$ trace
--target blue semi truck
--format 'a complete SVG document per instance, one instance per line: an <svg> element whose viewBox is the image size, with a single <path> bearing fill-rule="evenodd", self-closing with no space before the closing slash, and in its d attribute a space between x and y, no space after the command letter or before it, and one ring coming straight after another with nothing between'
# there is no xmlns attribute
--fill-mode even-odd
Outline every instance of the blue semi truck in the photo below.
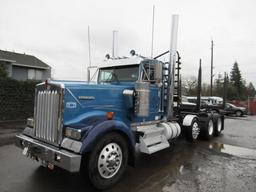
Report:
<svg viewBox="0 0 256 192"><path fill-rule="evenodd" d="M109 188L119 181L128 165L135 165L136 153L141 152L149 155L169 147L171 142L183 134L190 141L195 142L200 136L209 139L220 134L224 127L224 116L207 111L185 111L179 108L179 101L175 92L174 79L175 59L176 52L171 45L170 54L170 62L165 63L157 59L147 58L137 55L133 50L131 58L112 59L108 57L97 70L97 82L62 81L48 80L37 85L35 91L35 98L34 117L28 119L27 126L22 134L17 135L16 145L23 149L23 154L41 162L45 166L52 169L56 166L71 172L77 172L82 171L87 173L90 180L95 187L99 189Z"/></svg>

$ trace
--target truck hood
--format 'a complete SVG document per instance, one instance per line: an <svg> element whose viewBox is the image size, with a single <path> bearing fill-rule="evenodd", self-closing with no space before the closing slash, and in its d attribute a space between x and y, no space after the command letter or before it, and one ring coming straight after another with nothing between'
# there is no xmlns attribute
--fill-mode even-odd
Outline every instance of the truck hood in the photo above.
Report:
<svg viewBox="0 0 256 192"><path fill-rule="evenodd" d="M72 81L64 81L60 83L64 85L65 90L64 97L64 116L63 120L64 126L69 126L84 127L89 124L92 125L92 121L97 121L103 117L106 117L106 112L114 112L114 118L119 120L120 119L127 119L127 111L124 100L123 91L126 89L134 89L134 83L104 84L92 83Z"/></svg>

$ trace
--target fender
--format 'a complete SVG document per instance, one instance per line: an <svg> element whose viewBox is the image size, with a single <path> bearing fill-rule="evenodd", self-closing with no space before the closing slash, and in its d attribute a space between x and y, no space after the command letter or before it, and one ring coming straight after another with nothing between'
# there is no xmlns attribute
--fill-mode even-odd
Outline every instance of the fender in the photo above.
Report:
<svg viewBox="0 0 256 192"><path fill-rule="evenodd" d="M135 150L135 139L131 129L124 123L120 121L116 120L107 120L98 124L94 127L89 130L88 131L82 141L82 146L80 152L82 154L83 154L90 151L95 145L100 138L105 134L109 132L116 131L121 133L125 135L127 139L129 148L130 148L131 152L134 152Z"/></svg>
<svg viewBox="0 0 256 192"><path fill-rule="evenodd" d="M189 115L191 114L187 115L186 115L183 120L182 123L183 126L190 126L194 118L198 118L197 119L199 118L195 115Z"/></svg>

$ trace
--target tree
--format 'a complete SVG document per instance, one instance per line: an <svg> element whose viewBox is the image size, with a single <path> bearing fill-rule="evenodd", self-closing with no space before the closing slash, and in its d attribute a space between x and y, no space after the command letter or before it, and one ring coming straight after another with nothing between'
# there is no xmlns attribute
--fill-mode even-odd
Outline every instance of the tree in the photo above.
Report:
<svg viewBox="0 0 256 192"><path fill-rule="evenodd" d="M245 99L246 95L245 91L245 87L240 70L237 62L235 62L231 71L230 76L230 80L231 86L232 84L236 92L236 98L233 99Z"/></svg>
<svg viewBox="0 0 256 192"><path fill-rule="evenodd" d="M197 78L193 76L192 76L190 77L189 77L183 80L182 83L183 90L184 90L186 95L191 96L195 96L196 94L197 82Z"/></svg>
<svg viewBox="0 0 256 192"><path fill-rule="evenodd" d="M247 88L247 93L248 97L255 97L256 93L256 91L254 85L250 82Z"/></svg>
<svg viewBox="0 0 256 192"><path fill-rule="evenodd" d="M206 83L202 83L202 87L201 94L203 96L209 96L210 94L210 85Z"/></svg>
<svg viewBox="0 0 256 192"><path fill-rule="evenodd" d="M0 62L0 78L5 78L9 75L8 74L3 63L2 65Z"/></svg>

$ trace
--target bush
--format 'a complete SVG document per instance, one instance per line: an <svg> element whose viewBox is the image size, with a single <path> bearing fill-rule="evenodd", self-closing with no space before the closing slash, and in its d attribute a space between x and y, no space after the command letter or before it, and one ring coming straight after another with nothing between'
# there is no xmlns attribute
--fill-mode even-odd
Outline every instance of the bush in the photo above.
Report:
<svg viewBox="0 0 256 192"><path fill-rule="evenodd" d="M13 79L7 78L0 78L0 121L11 120L21 120L33 116L34 103L34 99L35 85L39 82L30 80L26 81L18 81Z"/></svg>

